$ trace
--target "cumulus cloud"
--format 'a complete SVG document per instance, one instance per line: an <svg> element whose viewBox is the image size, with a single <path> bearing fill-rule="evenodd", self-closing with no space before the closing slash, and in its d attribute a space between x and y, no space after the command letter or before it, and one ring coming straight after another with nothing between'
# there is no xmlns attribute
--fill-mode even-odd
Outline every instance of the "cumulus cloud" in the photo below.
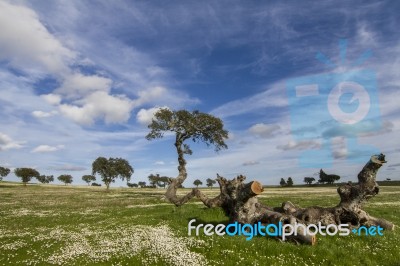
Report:
<svg viewBox="0 0 400 266"><path fill-rule="evenodd" d="M157 161L153 164L158 165L165 165L165 162L163 161Z"/></svg>
<svg viewBox="0 0 400 266"><path fill-rule="evenodd" d="M154 116L154 114L162 108L169 108L165 106L163 107L155 107L147 109L145 109L143 108L139 110L136 117L138 122L143 125L149 125L151 122Z"/></svg>
<svg viewBox="0 0 400 266"><path fill-rule="evenodd" d="M54 152L62 149L66 146L62 145L53 146L47 145L39 145L39 146L35 148L30 152L35 153L41 153Z"/></svg>
<svg viewBox="0 0 400 266"><path fill-rule="evenodd" d="M80 73L75 73L65 77L63 82L61 86L56 91L59 93L64 95L69 98L77 98L89 95L94 92L101 91L109 93L112 85L112 80L101 76L95 75L86 76Z"/></svg>
<svg viewBox="0 0 400 266"><path fill-rule="evenodd" d="M23 6L13 5L3 1L0 4L0 43L2 43L2 48L0 52L0 59L5 59L10 61L14 66L24 70L29 69L36 69L41 66L43 72L52 74L61 82L61 86L53 93L42 95L42 98L52 105L59 105L61 114L80 124L91 125L97 120L103 119L107 123L116 123L125 122L129 119L133 104L126 96L116 95L111 94L112 80L98 75L86 75L74 70L70 67L71 63L77 60L74 52L67 48L53 35L52 35L40 21L38 15L32 10ZM35 111L31 114L38 118L49 117L56 113L48 113L41 111ZM63 100L71 100L75 101L61 104Z"/></svg>
<svg viewBox="0 0 400 266"><path fill-rule="evenodd" d="M284 145L278 145L277 147L278 149L286 151L287 150L301 150L312 149L316 149L320 148L321 144L315 141L311 140L309 141L298 141L300 142L291 141L288 143Z"/></svg>
<svg viewBox="0 0 400 266"><path fill-rule="evenodd" d="M32 10L23 6L11 4L6 1L0 1L0 42L2 45L0 51L0 58L5 59L9 59L12 65L29 71L31 65L40 65L44 70L49 71L54 74L64 73L69 71L68 64L75 56L74 52L62 45L62 43L53 36L40 21L37 14Z"/></svg>
<svg viewBox="0 0 400 266"><path fill-rule="evenodd" d="M106 124L119 123L126 122L130 117L130 112L132 111L133 107L131 100L123 95L109 95L108 93L101 91L97 91L83 99L81 105L65 104L60 104L60 112L67 117L82 125L92 125L97 119L104 119Z"/></svg>
<svg viewBox="0 0 400 266"><path fill-rule="evenodd" d="M279 125L274 124L270 124L258 123L249 128L249 131L253 134L259 136L263 138L270 138L276 134L281 128Z"/></svg>
<svg viewBox="0 0 400 266"><path fill-rule="evenodd" d="M18 149L23 147L24 142L18 141L13 140L12 138L5 134L0 132L0 151L3 151L13 149Z"/></svg>

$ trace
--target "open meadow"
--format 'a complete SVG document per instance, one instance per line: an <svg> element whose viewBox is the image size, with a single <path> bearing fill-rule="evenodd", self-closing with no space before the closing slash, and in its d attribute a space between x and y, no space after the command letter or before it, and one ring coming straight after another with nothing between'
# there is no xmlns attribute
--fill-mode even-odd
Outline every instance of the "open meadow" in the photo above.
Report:
<svg viewBox="0 0 400 266"><path fill-rule="evenodd" d="M107 194L104 187L87 187L44 185L29 185L25 187L19 184L0 182L0 265L196 265L400 265L400 244L399 231L389 232L385 231L383 236L319 236L316 246L298 245L264 237L255 237L247 242L244 236L188 236L187 227L188 221L194 218L199 222L212 223L226 223L227 219L221 209L209 209L195 199L178 208L166 202L163 198L164 189L112 188ZM278 206L284 201L289 200L302 206L334 206L339 198L334 187L322 187L295 188L267 188L259 197L262 202L270 206ZM382 186L379 194L368 203L365 208L370 214L400 224L400 186ZM218 188L204 190L207 195L218 194ZM189 190L183 188L180 192L184 193Z"/></svg>

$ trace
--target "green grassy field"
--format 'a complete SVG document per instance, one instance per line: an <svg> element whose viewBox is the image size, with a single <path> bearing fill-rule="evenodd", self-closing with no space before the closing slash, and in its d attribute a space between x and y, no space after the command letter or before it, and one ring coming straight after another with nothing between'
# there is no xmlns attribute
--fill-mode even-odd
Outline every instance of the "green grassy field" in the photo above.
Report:
<svg viewBox="0 0 400 266"><path fill-rule="evenodd" d="M195 200L179 208L174 207L163 200L164 189L130 189L114 188L108 193L104 193L104 187L77 187L49 185L29 185L25 187L18 184L0 182L0 265L150 265L400 265L400 240L398 231L384 232L384 236L375 237L369 236L324 237L319 236L317 246L296 245L292 243L282 243L272 238L256 237L249 241L243 236L187 236L187 222L194 218L198 221L210 223L223 223L228 221L220 209L208 209ZM333 206L339 201L335 188L304 187L302 188L268 188L260 197L261 201L270 206L278 206L286 199L302 206L318 205L323 206ZM400 225L400 186L381 187L380 193L367 204L366 209L372 215L384 218ZM218 189L204 189L208 195L218 194Z"/></svg>

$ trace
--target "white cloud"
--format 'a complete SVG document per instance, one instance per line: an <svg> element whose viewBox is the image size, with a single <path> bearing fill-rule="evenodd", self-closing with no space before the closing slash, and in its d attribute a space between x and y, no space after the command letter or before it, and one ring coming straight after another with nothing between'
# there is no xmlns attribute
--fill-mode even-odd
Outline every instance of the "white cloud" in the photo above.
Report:
<svg viewBox="0 0 400 266"><path fill-rule="evenodd" d="M56 74L68 72L69 69L67 65L69 61L75 57L75 53L62 45L44 26L39 20L38 15L32 10L26 7L18 5L13 5L5 1L0 1L0 41L1 45L0 54L0 58L9 59L14 66L20 67L25 70L30 70L32 66L39 65L51 73Z"/></svg>
<svg viewBox="0 0 400 266"><path fill-rule="evenodd" d="M149 125L154 117L154 114L162 108L169 108L165 106L163 107L154 107L149 109L145 109L143 108L139 110L136 117L138 122L143 125Z"/></svg>
<svg viewBox="0 0 400 266"><path fill-rule="evenodd" d="M49 93L51 94L41 95L41 96L45 101L52 105L57 105L61 103L61 96L57 94Z"/></svg>
<svg viewBox="0 0 400 266"><path fill-rule="evenodd" d="M12 138L5 134L0 132L0 151L3 151L13 149L18 149L23 147L24 142L18 141L13 140Z"/></svg>
<svg viewBox="0 0 400 266"><path fill-rule="evenodd" d="M263 138L270 138L276 134L281 128L279 125L275 124L270 124L258 123L249 128L249 131L253 134L254 134Z"/></svg>
<svg viewBox="0 0 400 266"><path fill-rule="evenodd" d="M109 93L111 88L112 82L110 79L96 75L86 76L80 73L75 73L64 77L64 81L60 88L57 89L56 92L64 95L70 98L78 98L89 95L94 92L101 91Z"/></svg>
<svg viewBox="0 0 400 266"><path fill-rule="evenodd" d="M104 119L105 123L109 124L112 123L121 123L126 122L129 118L133 107L132 103L130 99L123 95L110 95L105 92L101 91L97 91L88 96L82 100L82 105L80 106L68 104L64 104L60 105L60 112L67 117L80 124L85 125L92 125L96 120L100 119Z"/></svg>
<svg viewBox="0 0 400 266"><path fill-rule="evenodd" d="M158 165L165 165L165 162L163 161L157 161L153 164Z"/></svg>
<svg viewBox="0 0 400 266"><path fill-rule="evenodd" d="M32 115L37 118L45 118L53 116L59 113L56 111L46 112L38 110L32 112Z"/></svg>
<svg viewBox="0 0 400 266"><path fill-rule="evenodd" d="M35 153L39 153L54 152L59 150L64 149L65 146L63 145L52 146L48 145L39 145L39 146L35 148L30 152Z"/></svg>

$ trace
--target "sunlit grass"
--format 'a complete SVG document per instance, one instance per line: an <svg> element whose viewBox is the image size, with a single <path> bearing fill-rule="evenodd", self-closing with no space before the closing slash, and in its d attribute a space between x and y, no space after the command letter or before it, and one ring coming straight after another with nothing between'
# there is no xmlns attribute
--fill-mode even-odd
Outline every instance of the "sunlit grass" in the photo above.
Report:
<svg viewBox="0 0 400 266"><path fill-rule="evenodd" d="M113 189L107 194L103 188L41 185L29 185L25 187L13 184L0 183L0 265L138 265L329 265L395 265L400 263L400 241L398 232L385 232L383 237L350 236L344 237L318 237L317 246L295 245L291 243L283 243L271 238L256 237L249 241L241 236L187 236L187 223L193 218L200 222L209 223L226 223L227 219L221 209L209 209L195 200L178 208L166 202L163 197L164 189ZM334 188L267 188L259 199L268 206L278 206L284 201L289 200L304 207L313 205L330 206L337 204L339 199ZM381 187L380 193L367 204L366 209L372 215L387 219L398 225L400 221L398 210L400 199L400 187ZM203 189L209 195L218 195L218 189ZM182 195L189 190L181 190Z"/></svg>

